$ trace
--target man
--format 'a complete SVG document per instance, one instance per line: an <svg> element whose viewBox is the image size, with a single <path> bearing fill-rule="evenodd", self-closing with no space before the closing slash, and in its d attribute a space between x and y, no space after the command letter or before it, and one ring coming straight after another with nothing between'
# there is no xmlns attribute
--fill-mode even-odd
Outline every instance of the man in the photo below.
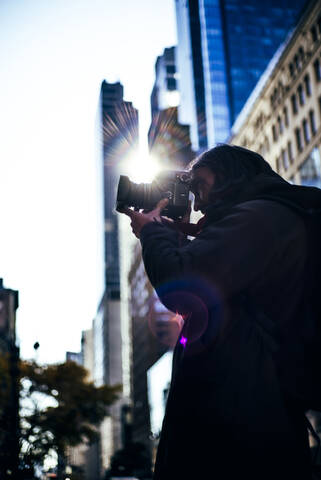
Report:
<svg viewBox="0 0 321 480"><path fill-rule="evenodd" d="M321 208L320 191L314 188L292 186L275 173L260 155L237 146L221 145L202 154L193 167L192 191L195 197L194 209L204 213L203 219L193 228L195 239L189 242L183 239L179 230L187 232L188 228L170 224L160 216L168 201L162 199L151 213L140 213L127 209L123 212L130 216L133 232L141 241L145 269L162 302L171 310L180 312L186 320L174 351L172 379L155 467L154 480L212 479L231 480L237 478L251 480L300 480L312 478L303 393L304 381L303 309L309 241L304 216L308 208Z"/></svg>

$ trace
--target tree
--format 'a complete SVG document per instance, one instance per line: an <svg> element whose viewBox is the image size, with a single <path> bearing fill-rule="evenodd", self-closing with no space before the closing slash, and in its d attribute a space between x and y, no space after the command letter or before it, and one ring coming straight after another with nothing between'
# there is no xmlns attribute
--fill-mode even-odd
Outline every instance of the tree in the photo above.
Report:
<svg viewBox="0 0 321 480"><path fill-rule="evenodd" d="M21 379L21 455L21 462L24 469L42 465L44 459L52 451L56 452L60 460L64 460L67 446L75 446L81 443L91 444L98 439L97 427L108 413L108 407L117 399L121 385L96 387L93 383L88 381L86 369L77 363L69 361L61 364L42 366L34 362L22 361L20 365Z"/></svg>

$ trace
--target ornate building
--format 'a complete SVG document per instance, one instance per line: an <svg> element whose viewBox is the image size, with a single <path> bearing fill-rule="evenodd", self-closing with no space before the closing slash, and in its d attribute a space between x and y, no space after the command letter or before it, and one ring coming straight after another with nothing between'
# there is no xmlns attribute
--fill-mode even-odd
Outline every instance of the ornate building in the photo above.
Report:
<svg viewBox="0 0 321 480"><path fill-rule="evenodd" d="M258 152L271 164L272 168L286 179L294 183L321 187L321 167L320 163L321 143L321 2L317 0L310 3L296 28L281 46L271 61L245 105L232 128L232 135L229 140L230 143L241 145Z"/></svg>

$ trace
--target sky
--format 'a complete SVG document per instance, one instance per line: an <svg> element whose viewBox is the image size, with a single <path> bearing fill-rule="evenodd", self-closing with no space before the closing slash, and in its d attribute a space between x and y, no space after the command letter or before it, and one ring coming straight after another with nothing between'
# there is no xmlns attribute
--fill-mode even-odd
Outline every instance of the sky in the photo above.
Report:
<svg viewBox="0 0 321 480"><path fill-rule="evenodd" d="M0 203L1 219L0 252L0 275L4 280L5 287L19 291L19 307L17 313L17 333L22 359L35 357L41 362L64 361L66 350L80 351L81 331L91 327L102 291L103 267L99 253L101 233L97 179L97 152L100 148L96 133L98 101L101 83L104 78L109 82L120 81L124 87L124 99L132 102L139 111L141 144L144 148L150 117L150 95L154 80L154 67L157 56L162 54L165 47L176 45L176 30L173 0L0 0ZM41 345L36 354L33 346L37 340Z"/></svg>

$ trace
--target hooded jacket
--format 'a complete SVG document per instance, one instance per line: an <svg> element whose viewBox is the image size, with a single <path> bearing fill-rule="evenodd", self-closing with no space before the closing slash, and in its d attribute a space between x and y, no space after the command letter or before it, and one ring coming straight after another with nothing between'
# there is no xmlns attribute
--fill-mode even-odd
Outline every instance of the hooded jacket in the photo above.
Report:
<svg viewBox="0 0 321 480"><path fill-rule="evenodd" d="M308 440L304 419L305 405L301 398L304 385L304 326L305 282L310 256L318 250L310 230L311 218L319 215L321 204L319 189L290 185L277 175L262 174L244 188L234 192L230 199L210 205L194 240L181 246L179 234L161 223L148 223L141 231L142 254L146 271L161 300L167 308L184 316L185 323L174 351L172 377L155 469L155 480L202 478L234 479L238 474L242 479L311 479Z"/></svg>

